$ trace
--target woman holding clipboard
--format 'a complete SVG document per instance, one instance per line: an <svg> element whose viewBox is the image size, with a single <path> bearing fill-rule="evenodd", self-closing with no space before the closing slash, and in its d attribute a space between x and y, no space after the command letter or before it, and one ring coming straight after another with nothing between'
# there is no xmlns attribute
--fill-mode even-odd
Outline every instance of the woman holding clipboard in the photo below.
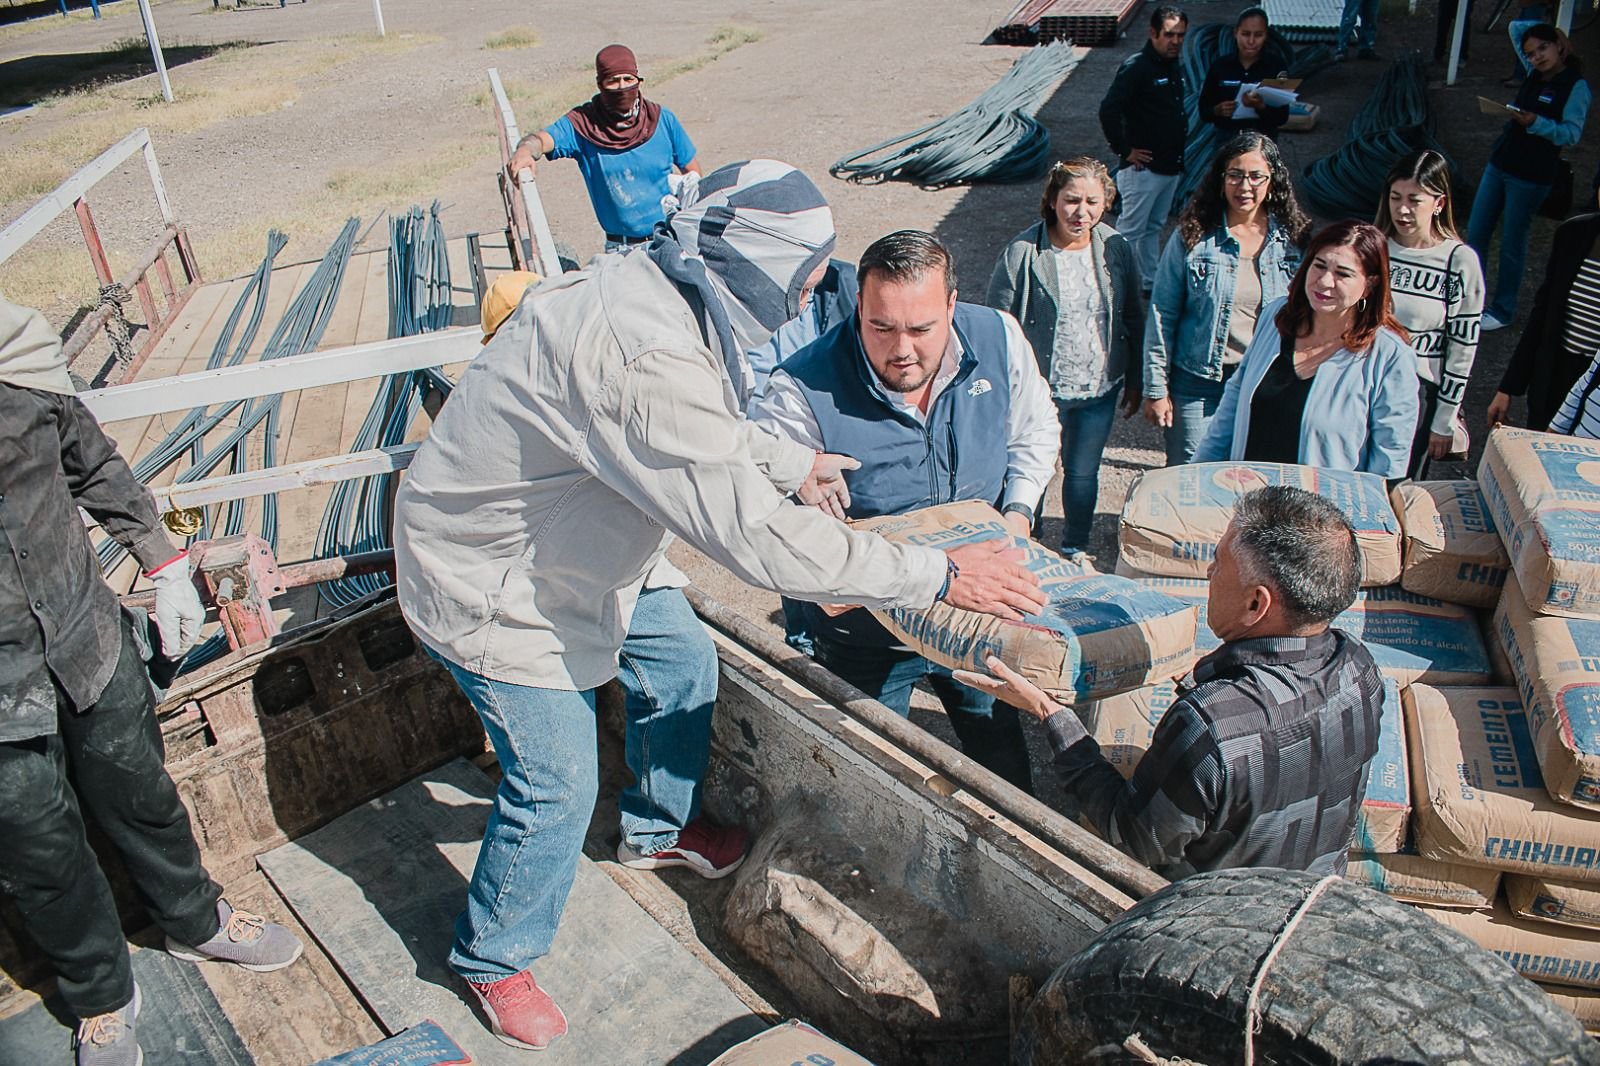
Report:
<svg viewBox="0 0 1600 1066"><path fill-rule="evenodd" d="M1268 106L1259 93L1244 93L1242 103L1256 113L1249 117L1235 117L1240 104L1239 91L1242 85L1258 85L1264 80L1285 77L1286 72L1278 68L1282 65L1266 55L1269 38L1268 14L1261 7L1249 7L1238 15L1234 30L1235 54L1218 56L1208 70L1201 91L1198 107L1202 118L1216 126L1220 135L1227 136L1246 130L1255 130L1273 138L1290 116L1289 106Z"/></svg>
<svg viewBox="0 0 1600 1066"><path fill-rule="evenodd" d="M1510 324L1515 317L1525 262L1531 220L1549 194L1561 170L1561 149L1579 141L1591 100L1590 88L1581 76L1582 62L1571 52L1569 40L1559 28L1541 23L1527 29L1520 46L1532 69L1511 106L1512 113L1494 147L1477 190L1468 227L1468 242L1487 266L1487 251L1496 226L1503 223L1493 296L1482 318L1482 330L1492 331Z"/></svg>

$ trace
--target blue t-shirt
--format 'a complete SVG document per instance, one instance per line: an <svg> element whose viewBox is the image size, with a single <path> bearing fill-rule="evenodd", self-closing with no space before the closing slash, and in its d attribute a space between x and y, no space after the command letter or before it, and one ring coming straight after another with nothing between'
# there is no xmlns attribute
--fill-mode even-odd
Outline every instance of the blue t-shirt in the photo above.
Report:
<svg viewBox="0 0 1600 1066"><path fill-rule="evenodd" d="M575 158L583 176L597 219L605 232L635 238L648 236L663 216L660 201L669 191L667 179L674 165L681 168L693 160L697 151L673 113L663 106L655 132L646 142L632 149L618 150L601 147L579 136L565 115L545 129L555 144L550 158Z"/></svg>

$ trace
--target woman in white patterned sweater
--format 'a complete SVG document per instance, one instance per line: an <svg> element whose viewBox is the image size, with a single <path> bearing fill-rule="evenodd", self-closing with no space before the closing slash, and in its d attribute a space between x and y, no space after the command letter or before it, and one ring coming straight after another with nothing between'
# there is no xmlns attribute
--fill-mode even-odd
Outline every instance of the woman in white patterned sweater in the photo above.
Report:
<svg viewBox="0 0 1600 1066"><path fill-rule="evenodd" d="M1390 170L1374 224L1387 235L1394 316L1410 334L1417 357L1421 409L1409 467L1409 477L1424 479L1430 460L1450 455L1458 412L1477 351L1485 288L1478 255L1460 239L1453 221L1448 163L1437 151L1419 150L1404 157Z"/></svg>

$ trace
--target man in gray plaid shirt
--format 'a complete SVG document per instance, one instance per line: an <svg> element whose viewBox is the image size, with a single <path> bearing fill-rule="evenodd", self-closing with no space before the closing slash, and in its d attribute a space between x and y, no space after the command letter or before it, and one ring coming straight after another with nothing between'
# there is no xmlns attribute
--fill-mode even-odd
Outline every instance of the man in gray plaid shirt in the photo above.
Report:
<svg viewBox="0 0 1600 1066"><path fill-rule="evenodd" d="M1223 644L1197 664L1157 727L1149 750L1126 782L1076 717L995 658L988 662L994 677L963 673L959 679L1044 719L1067 794L1089 825L1114 846L1169 877L1229 867L1279 867L1342 874L1366 783L1368 764L1377 751L1383 694L1380 673L1363 644L1328 623L1352 604L1360 582L1360 559L1353 532L1340 512L1324 498L1300 489L1274 486L1242 496L1211 567L1207 620Z"/></svg>

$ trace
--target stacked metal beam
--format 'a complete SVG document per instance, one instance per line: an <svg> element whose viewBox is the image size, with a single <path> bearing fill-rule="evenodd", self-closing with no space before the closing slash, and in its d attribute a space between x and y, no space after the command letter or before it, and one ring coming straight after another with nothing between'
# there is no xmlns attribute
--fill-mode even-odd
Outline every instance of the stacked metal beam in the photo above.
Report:
<svg viewBox="0 0 1600 1066"><path fill-rule="evenodd" d="M1027 44L1066 40L1082 46L1102 46L1116 43L1142 0L1022 0L993 31L993 39L999 43Z"/></svg>
<svg viewBox="0 0 1600 1066"><path fill-rule="evenodd" d="M1264 0L1263 7L1267 13L1271 27L1292 43L1335 43L1343 5L1330 0Z"/></svg>

